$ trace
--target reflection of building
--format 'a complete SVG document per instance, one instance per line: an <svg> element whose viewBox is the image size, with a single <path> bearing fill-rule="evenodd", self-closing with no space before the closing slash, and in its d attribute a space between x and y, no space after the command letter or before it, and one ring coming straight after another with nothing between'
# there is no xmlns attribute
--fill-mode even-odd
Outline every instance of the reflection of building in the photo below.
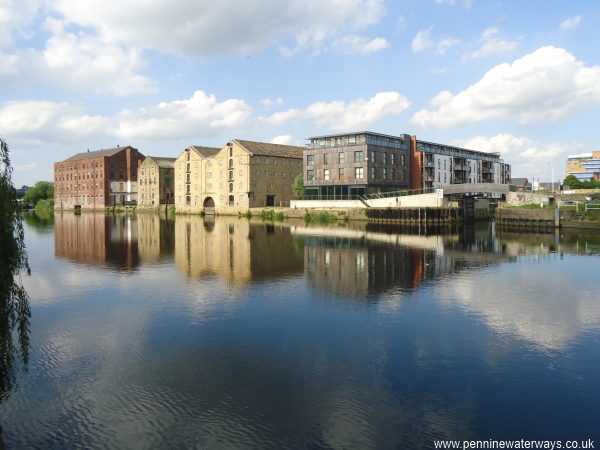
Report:
<svg viewBox="0 0 600 450"><path fill-rule="evenodd" d="M84 214L78 215L72 214L55 214L54 230L55 234L55 256L68 259L76 263L99 265L106 265L120 270L137 268L139 261L136 219L129 216L112 216L101 214Z"/></svg>
<svg viewBox="0 0 600 450"><path fill-rule="evenodd" d="M164 258L172 258L174 253L175 239L175 221L159 214L137 214L138 244L140 258L144 263L153 262L157 262Z"/></svg>
<svg viewBox="0 0 600 450"><path fill-rule="evenodd" d="M289 227L266 224L255 224L245 220L220 218L216 221L210 218L204 220L197 216L177 216L175 224L175 261L181 271L189 277L198 277L208 274L215 274L234 284L244 284L248 282L301 274L303 269L303 257L294 247Z"/></svg>
<svg viewBox="0 0 600 450"><path fill-rule="evenodd" d="M239 140L232 140L221 149L190 147L184 151L177 160L175 168L176 184L176 195L175 202L177 210L191 212L222 210L246 210L251 207L288 206L293 193L292 188L294 177L301 173L302 157L302 148L291 146Z"/></svg>
<svg viewBox="0 0 600 450"><path fill-rule="evenodd" d="M106 206L135 203L137 199L137 173L138 167L145 157L136 149L130 146L99 150L97 151L79 153L63 161L54 163L54 203L57 208L73 208L78 205L84 208L102 208Z"/></svg>
<svg viewBox="0 0 600 450"><path fill-rule="evenodd" d="M565 164L565 176L574 175L579 181L585 181L600 180L600 149L589 153L569 156Z"/></svg>
<svg viewBox="0 0 600 450"><path fill-rule="evenodd" d="M161 205L174 203L175 190L174 187L174 168L175 158L153 157L148 156L141 164L138 173L138 203L139 207L155 207Z"/></svg>
<svg viewBox="0 0 600 450"><path fill-rule="evenodd" d="M365 241L341 238L323 238L316 239L308 237L305 242L305 271L308 281L315 287L341 295L362 298L372 294L382 293L391 288L411 289L420 283L423 276L422 265L424 250L414 249L407 247L379 245L380 244L365 245Z"/></svg>

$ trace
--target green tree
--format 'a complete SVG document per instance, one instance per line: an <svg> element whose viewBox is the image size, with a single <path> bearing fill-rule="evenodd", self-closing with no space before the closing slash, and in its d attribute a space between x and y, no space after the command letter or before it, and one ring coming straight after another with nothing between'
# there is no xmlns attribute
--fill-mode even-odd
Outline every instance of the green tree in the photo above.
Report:
<svg viewBox="0 0 600 450"><path fill-rule="evenodd" d="M293 191L296 196L302 196L304 193L304 189L303 176L304 175L300 174L295 177L295 178L292 185Z"/></svg>
<svg viewBox="0 0 600 450"><path fill-rule="evenodd" d="M31 315L28 296L20 281L22 273L29 275L30 271L25 244L20 205L17 200L17 193L12 183L12 168L10 164L8 145L0 137L0 399L2 394L10 389L14 380L14 372L19 356L27 367L29 351L29 320ZM13 338L15 327L17 332L18 344L13 343Z"/></svg>
<svg viewBox="0 0 600 450"><path fill-rule="evenodd" d="M32 204L33 206L37 205L39 200L53 200L54 196L54 185L52 182L44 181L39 181L32 187L28 189L23 198L23 202L26 203Z"/></svg>
<svg viewBox="0 0 600 450"><path fill-rule="evenodd" d="M569 175L564 179L563 184L568 186L573 189L577 189L581 188L581 181L577 179L574 175Z"/></svg>

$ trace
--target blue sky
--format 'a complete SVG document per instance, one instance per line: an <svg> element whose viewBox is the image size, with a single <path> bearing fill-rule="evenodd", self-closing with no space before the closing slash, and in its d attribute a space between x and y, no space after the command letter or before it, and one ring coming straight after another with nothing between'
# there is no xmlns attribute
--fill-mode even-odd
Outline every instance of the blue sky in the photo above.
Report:
<svg viewBox="0 0 600 450"><path fill-rule="evenodd" d="M549 178L552 168L557 179L561 177L565 156L600 148L597 131L600 108L600 5L596 0L583 1L381 0L223 0L216 2L205 0L0 0L0 134L10 145L16 185L52 179L52 163L81 151L131 144L147 155L178 156L187 145L221 146L234 138L303 145L309 136L336 132L368 130L389 134L410 133L424 140L453 144L484 151L499 151L513 167L513 176Z"/></svg>

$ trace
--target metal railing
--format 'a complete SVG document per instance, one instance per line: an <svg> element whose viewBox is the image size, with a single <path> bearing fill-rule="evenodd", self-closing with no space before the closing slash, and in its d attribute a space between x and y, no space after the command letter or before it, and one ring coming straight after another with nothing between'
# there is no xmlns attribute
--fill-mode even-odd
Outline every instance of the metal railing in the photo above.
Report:
<svg viewBox="0 0 600 450"><path fill-rule="evenodd" d="M397 197L415 195L426 194L435 192L435 188L421 188L423 189L418 189L395 191L367 194L359 196L362 200L377 199L393 197Z"/></svg>
<svg viewBox="0 0 600 450"><path fill-rule="evenodd" d="M600 203L586 203L585 206L585 211L594 210L600 210Z"/></svg>

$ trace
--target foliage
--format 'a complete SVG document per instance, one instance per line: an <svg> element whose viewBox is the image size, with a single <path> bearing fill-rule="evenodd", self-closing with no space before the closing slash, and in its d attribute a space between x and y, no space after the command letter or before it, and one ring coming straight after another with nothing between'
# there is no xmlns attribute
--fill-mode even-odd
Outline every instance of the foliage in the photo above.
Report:
<svg viewBox="0 0 600 450"><path fill-rule="evenodd" d="M572 189L593 189L600 188L600 181L584 181L578 180L574 175L570 175L565 178L563 183Z"/></svg>
<svg viewBox="0 0 600 450"><path fill-rule="evenodd" d="M175 206L171 206L170 208L169 206L168 212L169 216L175 216L177 212L176 213L176 208Z"/></svg>
<svg viewBox="0 0 600 450"><path fill-rule="evenodd" d="M304 221L308 223L320 223L324 224L337 222L337 218L334 214L330 214L326 212L312 213L307 212L304 216Z"/></svg>
<svg viewBox="0 0 600 450"><path fill-rule="evenodd" d="M39 199L35 206L35 210L38 215L47 215L52 213L54 209L54 203L53 199Z"/></svg>
<svg viewBox="0 0 600 450"><path fill-rule="evenodd" d="M304 189L303 176L302 174L298 174L295 178L293 182L292 188L295 195L300 197L300 196L304 195Z"/></svg>
<svg viewBox="0 0 600 450"><path fill-rule="evenodd" d="M252 212L248 210L249 211L243 212L245 213L240 212L238 213L238 217L241 218L251 219L253 216Z"/></svg>
<svg viewBox="0 0 600 450"><path fill-rule="evenodd" d="M0 139L0 291L0 395L5 391L11 388L13 382L15 366L19 355L26 367L29 353L29 320L31 315L28 296L21 283L21 273L30 274L30 270L24 240L24 231L22 222L20 205L17 200L16 190L12 183L12 170L10 163L8 147L4 140ZM18 347L13 341L13 332L15 328L18 341Z"/></svg>
<svg viewBox="0 0 600 450"><path fill-rule="evenodd" d="M39 181L32 187L28 189L23 198L23 202L31 205L36 206L39 200L54 200L54 184L51 182L43 181Z"/></svg>
<svg viewBox="0 0 600 450"><path fill-rule="evenodd" d="M273 210L262 210L260 214L260 218L263 220L274 221L283 221L286 217L284 213L282 212L276 212Z"/></svg>

